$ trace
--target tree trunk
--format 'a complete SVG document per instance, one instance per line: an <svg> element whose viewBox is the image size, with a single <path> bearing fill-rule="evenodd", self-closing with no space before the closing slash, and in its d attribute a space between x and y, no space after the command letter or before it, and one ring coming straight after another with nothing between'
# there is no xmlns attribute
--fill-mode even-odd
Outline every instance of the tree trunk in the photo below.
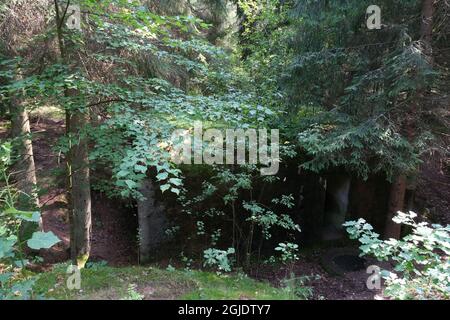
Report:
<svg viewBox="0 0 450 320"><path fill-rule="evenodd" d="M36 190L37 186L36 171L33 152L32 141L30 137L31 133L29 116L23 104L23 100L19 93L11 97L10 108L12 117L11 122L11 134L14 141L13 145L14 149L13 153L17 158L13 166L13 177L17 184L17 189L22 192L18 200L19 204L21 210L33 211L39 209L39 202ZM21 236L25 238L30 235L35 231L42 229L42 218L38 224L29 222L23 222L21 229ZM20 76L16 75L15 81L20 81Z"/></svg>
<svg viewBox="0 0 450 320"><path fill-rule="evenodd" d="M384 236L387 239L392 238L399 239L401 235L401 225L396 223L392 221L393 217L397 214L398 211L402 211L404 206L404 201L406 189L406 177L403 175L399 175L393 182L391 186L389 203L388 208L388 213L386 218L386 222Z"/></svg>
<svg viewBox="0 0 450 320"><path fill-rule="evenodd" d="M138 201L139 242L139 261L141 264L148 263L150 260L152 250L156 249L165 238L165 229L168 225L166 216L165 215L163 207L157 204L155 197L155 188L150 178L143 181L139 190L144 198Z"/></svg>
<svg viewBox="0 0 450 320"><path fill-rule="evenodd" d="M406 175L402 174L395 178L391 187L389 204L385 230L385 238L392 238L399 239L401 235L401 226L393 222L392 219L398 211L404 210L406 189L407 185ZM432 49L433 21L434 10L434 0L422 0L422 7L421 40L423 41L424 49L424 54L428 56L429 60L429 63L433 64ZM404 131L410 143L413 143L415 138L415 121L417 117L418 110L420 106L415 102L413 102L406 118L406 122L404 127ZM417 88L417 99L423 98L424 88Z"/></svg>
<svg viewBox="0 0 450 320"><path fill-rule="evenodd" d="M72 263L82 269L89 258L91 246L91 210L90 177L88 145L87 138L82 131L89 123L89 108L79 108L75 110L66 109L66 133L70 138L70 149L66 157L68 210L70 226L70 235L71 257ZM56 16L56 29L60 54L60 58L63 64L70 65L69 48L65 44L63 31L64 19L62 15L66 10L58 6L57 0L54 1ZM80 94L77 90L69 89L65 89L65 96L69 98L74 97Z"/></svg>
<svg viewBox="0 0 450 320"><path fill-rule="evenodd" d="M433 34L433 18L435 10L434 5L434 0L423 0L422 3L422 16L421 33L421 37L427 46L427 47L431 49L432 38Z"/></svg>
<svg viewBox="0 0 450 320"><path fill-rule="evenodd" d="M80 268L84 266L89 257L91 246L91 205L90 182L90 174L88 152L88 145L86 137L83 137L82 129L89 123L89 115L85 114L80 111L74 111L70 118L70 132L72 136L78 138L77 143L72 145L67 159L70 170L70 205L69 214L71 214L71 256L73 263L77 263Z"/></svg>

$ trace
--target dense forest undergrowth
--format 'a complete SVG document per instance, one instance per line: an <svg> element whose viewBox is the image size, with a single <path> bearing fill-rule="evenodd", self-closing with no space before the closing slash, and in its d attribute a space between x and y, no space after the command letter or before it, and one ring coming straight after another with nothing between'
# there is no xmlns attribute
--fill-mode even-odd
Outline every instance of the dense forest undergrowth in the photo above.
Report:
<svg viewBox="0 0 450 320"><path fill-rule="evenodd" d="M449 159L450 63L450 7L447 0L380 1L374 9L370 1L188 0L109 1L81 0L0 0L0 299L241 299L448 299L450 295L450 163Z"/></svg>
<svg viewBox="0 0 450 320"><path fill-rule="evenodd" d="M45 273L36 285L36 294L46 294L50 298L73 299L124 299L129 297L129 288L142 295L143 299L197 299L201 298L214 299L299 299L294 293L283 289L283 280L286 276L286 267L278 263L261 267L255 264L248 273L249 277L264 283L259 284L246 279L242 285L242 277L234 272L229 280L213 273L192 271L196 280L192 280L191 270L202 269L202 260L188 262L179 255L179 245L175 242L167 244L156 252L150 266L134 267L138 265L137 218L135 211L117 203L112 202L100 193L94 193L92 198L93 216L91 260L93 263L88 267L89 276L83 276L86 282L81 291L67 290L65 286L67 262L70 258L70 238L65 199L64 181L56 177L54 173L59 167L57 154L51 149L63 132L61 114L48 112L47 107L30 115L31 130L34 135L36 171L38 182L45 190L40 199L44 231L52 231L62 242L40 253L43 258L42 263L30 264L27 268L32 272ZM332 245L316 246L302 250L301 260L297 262L292 271L302 277L303 298L326 299L373 299L374 293L366 288L365 283L366 274L365 270L350 271L342 274L337 274L323 266L322 256ZM206 293L202 293L198 288L206 286ZM0 132L0 137L4 137L7 132ZM365 262L366 266L375 261L371 260ZM125 280L115 284L118 278ZM172 271L171 267L175 268L180 271Z"/></svg>
<svg viewBox="0 0 450 320"><path fill-rule="evenodd" d="M222 278L214 273L191 271L202 267L201 260L188 262L179 253L177 242L166 244L163 250L158 250L150 266L132 267L138 265L137 218L135 210L110 201L100 193L94 193L92 198L93 216L91 264L83 278L86 283L80 291L67 290L65 286L67 265L66 261L70 259L70 238L65 196L64 182L53 173L59 168L58 159L52 148L63 133L61 114L48 112L47 108L43 108L43 112L37 110L35 114L31 114L31 130L34 136L36 171L38 182L45 190L39 198L41 205L44 230L54 232L62 242L48 250L42 251L41 255L44 259L41 263L28 265L30 272L45 273L36 285L36 294L45 294L48 298L71 299L127 299L133 297L147 299L297 299L301 297L311 299L333 299L338 300L373 299L378 291L367 290L366 283L367 274L364 268L354 271L348 270L339 274L323 260L323 256L334 248L336 244L313 245L303 249L299 259L292 270L296 275L304 277L300 286L305 289L299 297L288 290L283 290L283 280L286 276L286 268L278 263L273 265L255 266L247 273L252 278L266 284L259 284L246 279L242 285L242 279L235 273L230 277ZM429 167L425 167L426 177L434 176L433 184L427 179L423 195L419 189L417 196L431 202L436 199L435 194L444 195L437 197L438 206L448 208L450 177L437 169L435 163L431 163ZM433 221L448 221L449 216L434 216ZM374 259L369 259L363 263L367 266L376 263ZM0 137L6 137L6 131L0 133ZM430 197L429 189L435 190ZM117 279L125 279L117 283ZM443 210L437 212L450 212Z"/></svg>

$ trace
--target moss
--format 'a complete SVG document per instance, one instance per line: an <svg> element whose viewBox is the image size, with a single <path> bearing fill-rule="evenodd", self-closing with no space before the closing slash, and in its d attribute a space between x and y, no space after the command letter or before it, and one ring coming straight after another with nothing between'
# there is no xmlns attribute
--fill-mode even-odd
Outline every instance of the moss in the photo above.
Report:
<svg viewBox="0 0 450 320"><path fill-rule="evenodd" d="M85 266L89 258L89 254L84 254L77 257L77 265L79 269L83 269Z"/></svg>
<svg viewBox="0 0 450 320"><path fill-rule="evenodd" d="M116 268L105 266L90 267L81 270L81 290L68 290L66 284L68 275L66 272L68 265L56 265L52 271L40 274L35 288L36 292L52 299L122 299L126 297L127 289L130 284L136 285L136 290L147 299L249 299L253 300L276 299L288 299L293 298L282 289L272 287L269 283L256 281L243 275L218 275L210 272L177 270L173 271L162 270L154 267L132 267Z"/></svg>
<svg viewBox="0 0 450 320"><path fill-rule="evenodd" d="M244 275L219 275L203 272L194 272L194 278L198 285L196 289L184 295L183 298L195 300L202 299L227 299L236 300L240 299L261 300L290 300L292 297L282 289L272 287L269 283L256 281Z"/></svg>

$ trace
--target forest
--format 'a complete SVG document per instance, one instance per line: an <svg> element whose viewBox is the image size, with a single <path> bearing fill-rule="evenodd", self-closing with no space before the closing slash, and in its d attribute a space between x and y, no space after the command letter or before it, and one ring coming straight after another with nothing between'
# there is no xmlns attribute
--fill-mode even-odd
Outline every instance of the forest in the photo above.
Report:
<svg viewBox="0 0 450 320"><path fill-rule="evenodd" d="M450 1L443 0L0 0L0 300L450 300Z"/></svg>

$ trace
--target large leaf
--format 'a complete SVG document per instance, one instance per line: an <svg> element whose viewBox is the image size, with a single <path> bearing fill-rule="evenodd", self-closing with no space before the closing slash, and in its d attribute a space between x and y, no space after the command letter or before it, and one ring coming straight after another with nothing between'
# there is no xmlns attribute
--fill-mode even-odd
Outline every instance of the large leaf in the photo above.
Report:
<svg viewBox="0 0 450 320"><path fill-rule="evenodd" d="M27 245L32 249L37 250L42 249L46 249L50 248L57 243L61 241L53 232L34 232L32 238L27 241Z"/></svg>
<svg viewBox="0 0 450 320"><path fill-rule="evenodd" d="M13 256L13 248L16 242L16 237L12 236L13 237L5 238L0 238L0 259L5 257L9 257Z"/></svg>
<svg viewBox="0 0 450 320"><path fill-rule="evenodd" d="M14 208L9 208L4 211L4 213L8 214L25 221L34 222L38 223L40 220L40 213L36 211L24 211L18 210Z"/></svg>
<svg viewBox="0 0 450 320"><path fill-rule="evenodd" d="M168 178L168 173L166 172L162 172L160 173L159 173L156 177L158 181L160 181L164 180Z"/></svg>
<svg viewBox="0 0 450 320"><path fill-rule="evenodd" d="M170 189L171 185L170 187L170 184L164 184L163 186L162 184L160 188L163 193L169 189Z"/></svg>
<svg viewBox="0 0 450 320"><path fill-rule="evenodd" d="M35 278L31 278L27 280L16 282L12 287L9 294L11 296L7 296L7 299L11 300L15 300L19 299L24 300L29 300L31 297L32 290L34 285L35 285L36 280L36 276Z"/></svg>
<svg viewBox="0 0 450 320"><path fill-rule="evenodd" d="M10 272L8 273L4 273L0 274L0 284L4 284L12 278L14 274Z"/></svg>

